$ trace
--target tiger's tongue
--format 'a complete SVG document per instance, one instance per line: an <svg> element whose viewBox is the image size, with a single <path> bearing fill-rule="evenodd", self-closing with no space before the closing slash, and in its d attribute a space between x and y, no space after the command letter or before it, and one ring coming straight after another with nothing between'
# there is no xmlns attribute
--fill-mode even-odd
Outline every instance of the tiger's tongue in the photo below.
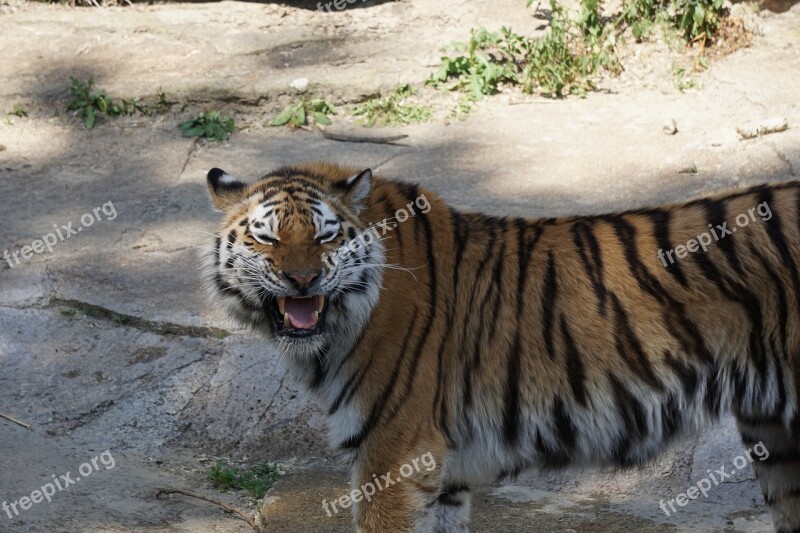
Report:
<svg viewBox="0 0 800 533"><path fill-rule="evenodd" d="M292 327L299 329L311 329L315 327L317 323L316 311L317 311L316 303L314 298L286 298L284 311L288 316Z"/></svg>

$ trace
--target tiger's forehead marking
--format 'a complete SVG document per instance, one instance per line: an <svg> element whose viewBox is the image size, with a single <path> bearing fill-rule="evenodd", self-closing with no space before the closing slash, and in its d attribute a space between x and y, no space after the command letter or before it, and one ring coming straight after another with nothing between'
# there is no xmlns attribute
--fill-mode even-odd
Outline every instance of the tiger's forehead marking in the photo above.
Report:
<svg viewBox="0 0 800 533"><path fill-rule="evenodd" d="M330 204L324 201L312 190L302 189L295 187L284 187L263 191L255 206L251 208L246 217L240 224L247 225L250 233L259 241L275 241L280 240L278 233L282 229L289 229L297 224L304 225L309 224L313 226L314 239L330 240L337 234L341 226L342 218Z"/></svg>

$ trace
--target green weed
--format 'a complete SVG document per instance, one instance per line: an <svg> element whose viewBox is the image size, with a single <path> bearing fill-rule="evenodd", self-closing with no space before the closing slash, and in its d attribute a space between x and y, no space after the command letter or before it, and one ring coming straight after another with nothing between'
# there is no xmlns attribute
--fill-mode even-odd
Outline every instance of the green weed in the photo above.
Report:
<svg viewBox="0 0 800 533"><path fill-rule="evenodd" d="M281 473L276 463L267 462L255 465L248 469L240 468L230 464L226 461L220 460L210 469L209 476L213 486L223 492L230 490L242 490L252 497L258 499L263 498L266 493Z"/></svg>
<svg viewBox="0 0 800 533"><path fill-rule="evenodd" d="M447 89L463 91L476 101L487 95L496 94L502 85L520 86L525 93L538 93L552 97L561 97L567 94L583 94L594 87L593 78L600 69L616 71L619 65L601 25L596 0L584 0L584 9L580 19L574 22L555 0L549 0L552 14L548 33L540 38L531 38L514 33L511 29L503 27L499 33L490 32L483 28L471 31L469 43L453 43L444 49L466 52L460 55L442 57L442 67L426 82L438 88L452 80Z"/></svg>
<svg viewBox="0 0 800 533"><path fill-rule="evenodd" d="M85 83L74 77L71 77L70 93L72 98L67 107L68 111L74 111L76 115L84 120L84 125L88 130L94 127L98 113L109 116L132 115L137 112L148 116L150 112L147 107L140 104L135 100L127 100L123 99L117 102L108 97L104 91L93 91L94 80L90 78Z"/></svg>
<svg viewBox="0 0 800 533"><path fill-rule="evenodd" d="M333 105L323 99L310 99L302 98L300 101L287 107L268 124L271 126L279 126L288 125L291 127L299 127L309 124L309 119L313 120L313 123L319 125L330 125L332 122L328 115L336 115L337 112Z"/></svg>
<svg viewBox="0 0 800 533"><path fill-rule="evenodd" d="M673 0L670 7L674 12L672 19L677 29L682 31L686 40L690 42L702 39L704 43L713 37L720 24L720 19L723 14L723 0Z"/></svg>
<svg viewBox="0 0 800 533"><path fill-rule="evenodd" d="M181 130L183 137L198 137L218 141L226 141L235 130L234 119L231 117L224 117L217 111L211 111L207 113L201 113L193 119L180 123L177 128Z"/></svg>
<svg viewBox="0 0 800 533"><path fill-rule="evenodd" d="M416 94L416 90L409 84L405 84L398 87L388 95L384 97L377 97L370 99L355 107L352 111L352 115L360 117L360 122L369 127L378 126L393 126L420 123L429 120L432 114L432 107L412 103L408 100Z"/></svg>
<svg viewBox="0 0 800 533"><path fill-rule="evenodd" d="M12 110L7 114L16 116L20 118L27 117L28 113L24 106L17 104L12 109Z"/></svg>
<svg viewBox="0 0 800 533"><path fill-rule="evenodd" d="M704 44L710 41L720 26L721 18L726 15L722 0L628 0L623 6L623 10L616 24L621 28L623 23L630 27L635 38L639 41L644 39L654 25L660 24L679 31L684 41L688 43L702 40Z"/></svg>
<svg viewBox="0 0 800 533"><path fill-rule="evenodd" d="M157 100L154 107L155 113L162 114L170 111L171 107L178 102L169 101L165 93L160 87L156 95Z"/></svg>
<svg viewBox="0 0 800 533"><path fill-rule="evenodd" d="M676 62L672 64L673 82L674 85L681 93L698 87L698 83L691 75L694 69L683 67Z"/></svg>

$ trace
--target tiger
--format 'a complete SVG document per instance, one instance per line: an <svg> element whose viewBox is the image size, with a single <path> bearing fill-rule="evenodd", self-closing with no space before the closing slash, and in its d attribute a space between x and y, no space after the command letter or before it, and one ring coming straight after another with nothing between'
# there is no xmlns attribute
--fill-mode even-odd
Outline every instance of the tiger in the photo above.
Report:
<svg viewBox="0 0 800 533"><path fill-rule="evenodd" d="M380 177L368 170L322 162L284 166L248 184L217 168L208 171L207 184L213 205L223 214L220 229L203 254L203 277L213 299L237 322L260 333L326 411L330 445L343 453L350 465L351 498L338 501L351 512L357 532L416 531L467 532L471 489L482 483L508 479L527 469L599 468L626 469L648 464L675 442L732 412L744 445L767 448L769 458L752 462L777 532L800 532L800 182L773 183L679 203L601 215L530 219L459 211L432 191L410 182ZM425 455L436 468L406 469L406 478L395 473Z"/></svg>

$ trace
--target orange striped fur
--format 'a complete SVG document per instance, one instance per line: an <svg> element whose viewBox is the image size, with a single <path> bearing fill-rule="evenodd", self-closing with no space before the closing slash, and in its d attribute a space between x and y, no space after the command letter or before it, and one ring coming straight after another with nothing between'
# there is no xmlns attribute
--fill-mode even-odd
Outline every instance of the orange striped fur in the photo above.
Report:
<svg viewBox="0 0 800 533"><path fill-rule="evenodd" d="M467 531L470 486L530 469L578 466L625 467L639 465L662 453L671 441L733 411L747 447L763 441L771 456L754 466L779 532L800 530L800 183L757 187L718 198L602 216L531 220L462 213L450 208L430 190L327 163L284 167L247 186L215 168L208 174L211 197L224 214L219 236L204 255L206 278L212 294L240 321L255 328L274 344L329 414L331 445L351 453L353 489L430 451L438 468L419 472L354 505L354 521L359 531ZM665 252L719 226L733 226L737 216L766 204L771 217L750 214L749 224L695 252L664 261ZM394 224L374 243L343 254L335 263L325 259L386 219ZM403 209L415 215L405 221L391 220Z"/></svg>

